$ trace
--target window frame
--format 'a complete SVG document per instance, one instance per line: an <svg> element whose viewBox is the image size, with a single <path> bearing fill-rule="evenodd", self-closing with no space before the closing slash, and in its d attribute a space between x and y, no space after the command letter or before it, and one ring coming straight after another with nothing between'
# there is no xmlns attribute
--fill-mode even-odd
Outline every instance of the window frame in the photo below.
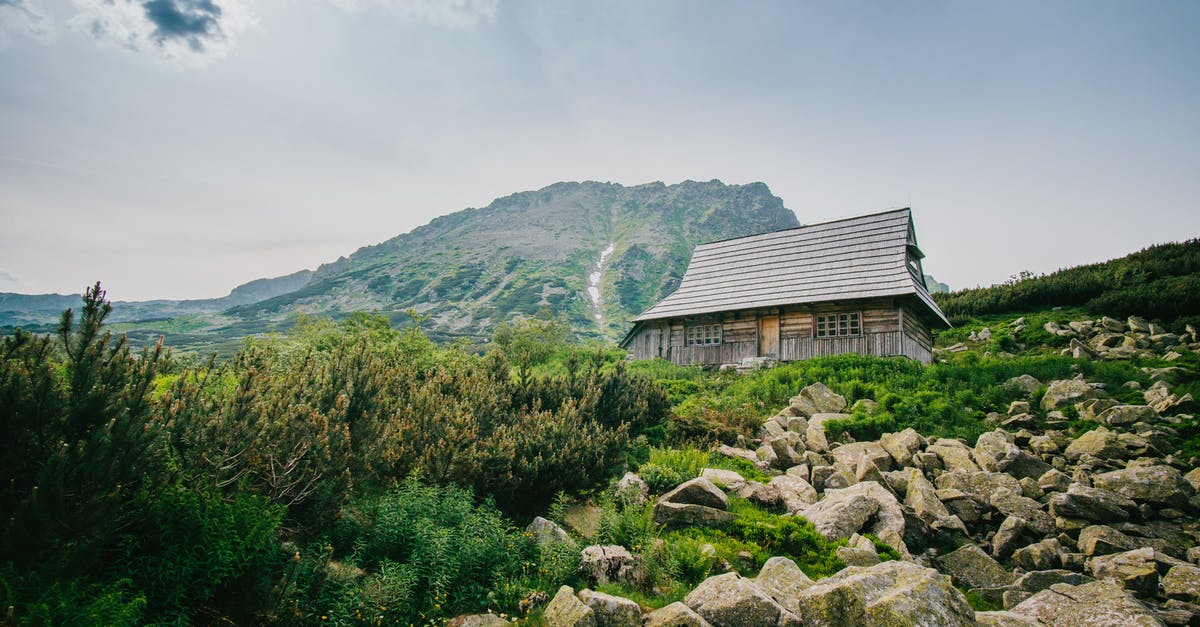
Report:
<svg viewBox="0 0 1200 627"><path fill-rule="evenodd" d="M720 345L723 341L723 323L707 323L705 324L694 324L686 325L684 331L684 347L703 347Z"/></svg>
<svg viewBox="0 0 1200 627"><path fill-rule="evenodd" d="M831 339L849 337L859 337L863 335L862 316L861 311L840 311L823 314L813 314L813 336L817 339Z"/></svg>

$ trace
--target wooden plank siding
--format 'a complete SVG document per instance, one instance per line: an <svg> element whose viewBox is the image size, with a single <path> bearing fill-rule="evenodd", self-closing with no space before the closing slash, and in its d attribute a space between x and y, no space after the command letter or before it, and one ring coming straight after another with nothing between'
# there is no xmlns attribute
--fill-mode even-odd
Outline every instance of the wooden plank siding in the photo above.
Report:
<svg viewBox="0 0 1200 627"><path fill-rule="evenodd" d="M635 359L662 357L680 365L715 365L741 362L745 358L760 357L760 319L778 316L778 349L777 358L784 362L845 353L854 353L884 356L902 355L927 363L932 359L932 337L926 322L922 320L914 304L902 302L892 298L879 298L726 312L644 323L627 344L631 357ZM856 312L860 314L862 334L850 337L817 338L814 331L816 315ZM686 346L686 330L689 326L721 324L722 338L721 344Z"/></svg>

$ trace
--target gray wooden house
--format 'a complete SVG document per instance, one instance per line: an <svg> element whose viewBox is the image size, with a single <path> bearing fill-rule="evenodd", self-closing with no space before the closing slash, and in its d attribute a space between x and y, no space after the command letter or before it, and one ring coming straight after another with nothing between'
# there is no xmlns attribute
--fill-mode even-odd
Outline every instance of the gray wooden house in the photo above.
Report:
<svg viewBox="0 0 1200 627"><path fill-rule="evenodd" d="M932 361L932 329L951 326L927 291L910 210L908 208L699 245L677 290L635 318L634 326L620 343L634 360L660 357L681 365L714 365L736 363L751 356L785 361L845 353L904 356L924 362Z"/></svg>

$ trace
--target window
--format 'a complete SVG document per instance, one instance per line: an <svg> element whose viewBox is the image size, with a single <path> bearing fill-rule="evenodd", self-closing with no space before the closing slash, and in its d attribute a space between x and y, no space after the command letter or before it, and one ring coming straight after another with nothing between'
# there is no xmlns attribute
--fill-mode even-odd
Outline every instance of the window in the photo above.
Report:
<svg viewBox="0 0 1200 627"><path fill-rule="evenodd" d="M697 325L687 327L685 331L685 345L689 346L716 345L721 343L722 337L722 326L719 324L711 325Z"/></svg>
<svg viewBox="0 0 1200 627"><path fill-rule="evenodd" d="M816 320L815 332L817 338L854 336L861 335L860 313L856 312L841 313L815 316Z"/></svg>

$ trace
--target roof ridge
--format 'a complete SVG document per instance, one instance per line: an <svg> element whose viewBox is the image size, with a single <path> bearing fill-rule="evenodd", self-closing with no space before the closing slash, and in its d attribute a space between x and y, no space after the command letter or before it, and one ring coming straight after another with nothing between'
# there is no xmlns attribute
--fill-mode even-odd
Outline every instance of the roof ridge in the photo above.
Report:
<svg viewBox="0 0 1200 627"><path fill-rule="evenodd" d="M904 208L892 209L831 220L770 231L740 236L707 241L697 244L696 247L725 242L762 236L771 234L802 230L861 219L881 216L889 214L908 212L911 218L911 207L902 207Z"/></svg>

